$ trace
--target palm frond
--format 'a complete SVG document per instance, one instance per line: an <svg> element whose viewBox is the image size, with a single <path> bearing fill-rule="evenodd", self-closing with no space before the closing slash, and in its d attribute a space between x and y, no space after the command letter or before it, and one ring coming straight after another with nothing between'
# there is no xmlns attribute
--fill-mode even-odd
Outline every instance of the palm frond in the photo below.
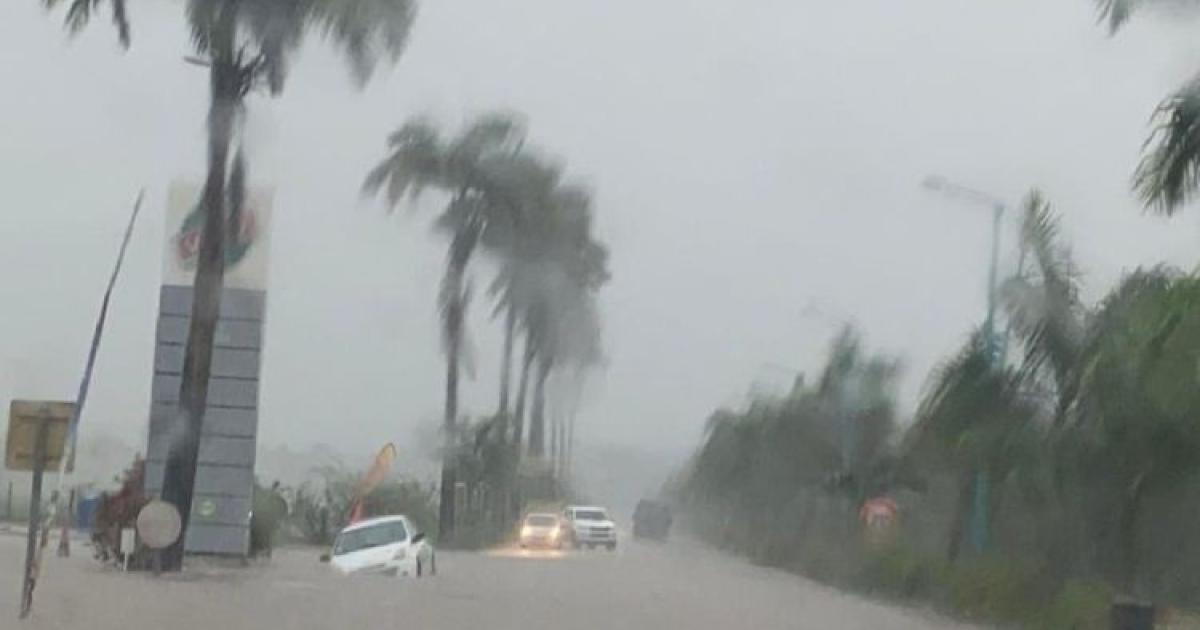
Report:
<svg viewBox="0 0 1200 630"><path fill-rule="evenodd" d="M957 354L933 372L919 406L916 423L906 439L905 449L911 453L924 452L975 468L985 467L999 474L1007 474L1017 463L1029 439L1028 432L1033 426L1036 409L1023 393L1021 374L995 363L982 333L976 331Z"/></svg>
<svg viewBox="0 0 1200 630"><path fill-rule="evenodd" d="M258 70L272 94L277 94L282 90L288 67L289 56L301 43L309 21L310 2L293 0L243 0L239 6L239 27L247 32L250 38L257 43L261 64Z"/></svg>
<svg viewBox="0 0 1200 630"><path fill-rule="evenodd" d="M1170 216L1194 197L1200 184L1200 77L1196 77L1160 104L1152 119L1153 129L1145 145L1147 151L1133 176L1133 185L1147 208Z"/></svg>
<svg viewBox="0 0 1200 630"><path fill-rule="evenodd" d="M110 0L112 13L112 20L114 25L118 32L118 38L123 48L129 48L131 41L130 25L128 19L126 0Z"/></svg>
<svg viewBox="0 0 1200 630"><path fill-rule="evenodd" d="M353 75L360 85L369 80L378 61L384 59L393 62L397 60L406 47L411 29L416 17L417 8L415 0L307 0L310 11L307 18L333 45L341 49L347 58Z"/></svg>
<svg viewBox="0 0 1200 630"><path fill-rule="evenodd" d="M64 19L65 26L72 35L76 34L89 24L93 16L104 0L42 0L42 6L50 12L66 2L67 8ZM117 31L119 41L123 48L128 48L130 44L130 27L128 19L126 0L107 0L110 4L113 24Z"/></svg>
<svg viewBox="0 0 1200 630"><path fill-rule="evenodd" d="M370 171L364 181L362 189L363 194L376 194L386 186L386 198L390 208L394 208L406 195L415 200L427 186L439 186L444 182L443 171L444 150L436 130L425 120L416 118L389 135L387 142L389 155Z"/></svg>
<svg viewBox="0 0 1200 630"><path fill-rule="evenodd" d="M404 49L415 15L415 0L237 0L187 0L186 14L193 47L201 54L213 53L214 41L234 42L244 47L246 67L254 80L261 80L274 95L282 91L289 67L289 61L309 32L316 32L345 54L353 77L360 86L368 81L380 60L395 62Z"/></svg>
<svg viewBox="0 0 1200 630"><path fill-rule="evenodd" d="M1078 288L1070 255L1060 241L1059 220L1046 201L1036 189L1026 196L1021 227L1021 249L1032 255L1036 269L1028 275L1011 279L1001 287L1000 296L1009 317L1010 323L1025 347L1025 370L1035 373L1048 363L1053 371L1056 386L1062 392L1067 390L1082 341L1081 307L1078 300Z"/></svg>
<svg viewBox="0 0 1200 630"><path fill-rule="evenodd" d="M191 42L195 50L200 53L210 53L212 34L217 27L217 18L220 6L225 3L212 0L188 0L186 10L186 16Z"/></svg>
<svg viewBox="0 0 1200 630"><path fill-rule="evenodd" d="M1096 0L1098 7L1100 20L1107 23L1110 31L1116 33L1130 18L1134 12L1145 0Z"/></svg>

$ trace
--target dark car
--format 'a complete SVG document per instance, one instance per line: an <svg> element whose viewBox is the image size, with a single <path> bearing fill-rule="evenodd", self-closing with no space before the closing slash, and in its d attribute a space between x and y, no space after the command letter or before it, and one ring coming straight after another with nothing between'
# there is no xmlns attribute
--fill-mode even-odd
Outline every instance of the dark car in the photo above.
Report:
<svg viewBox="0 0 1200 630"><path fill-rule="evenodd" d="M672 521L672 516L669 506L659 501L643 499L636 506L633 519L633 535L637 538L643 538L661 541L665 541L668 536Z"/></svg>

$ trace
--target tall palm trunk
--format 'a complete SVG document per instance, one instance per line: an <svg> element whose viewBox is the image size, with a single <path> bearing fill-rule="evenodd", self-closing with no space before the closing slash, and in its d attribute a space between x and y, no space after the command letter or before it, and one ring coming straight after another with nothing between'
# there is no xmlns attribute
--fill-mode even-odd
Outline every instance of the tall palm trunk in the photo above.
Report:
<svg viewBox="0 0 1200 630"><path fill-rule="evenodd" d="M443 426L444 448L441 476L439 514L439 535L442 541L449 541L453 535L455 520L455 494L456 478L454 460L457 445L455 430L458 398L459 356L461 341L461 331L449 330L447 337L447 364ZM457 311L459 306L451 306Z"/></svg>
<svg viewBox="0 0 1200 630"><path fill-rule="evenodd" d="M575 446L575 436L577 416L577 410L573 408L570 413L567 419L565 443L564 474L568 477L570 476L573 466Z"/></svg>
<svg viewBox="0 0 1200 630"><path fill-rule="evenodd" d="M506 307L505 334L500 379L500 388L498 414L504 418L502 428L505 433L508 429L508 418L511 383L511 376L512 358L516 325L516 313L514 304L510 301Z"/></svg>
<svg viewBox="0 0 1200 630"><path fill-rule="evenodd" d="M1144 477L1139 476L1132 486L1122 508L1119 519L1120 571L1117 583L1127 596L1137 596L1138 580L1137 520L1139 515L1144 494Z"/></svg>
<svg viewBox="0 0 1200 630"><path fill-rule="evenodd" d="M557 456L559 473L559 477L565 477L567 470L567 431L566 416L560 412L556 419L558 430L558 452Z"/></svg>
<svg viewBox="0 0 1200 630"><path fill-rule="evenodd" d="M466 303L464 279L467 265L479 234L472 223L456 234L451 244L442 298L447 360L445 399L443 426L444 446L441 476L439 511L439 535L442 541L452 541L456 519L455 508L457 435L456 426L458 407L459 364L461 355Z"/></svg>
<svg viewBox="0 0 1200 630"><path fill-rule="evenodd" d="M543 356L539 362L539 370L535 387L531 410L530 429L528 451L531 456L542 457L545 453L545 385L552 366L552 359Z"/></svg>
<svg viewBox="0 0 1200 630"><path fill-rule="evenodd" d="M202 201L204 220L198 254L189 332L186 344L176 421L178 438L169 445L162 488L162 499L177 508L186 533L190 517L202 426L206 408L214 338L220 306L224 268L225 194L226 175L233 132L242 92L233 50L234 34L233 11L226 11L222 18L222 27L214 30L213 57L210 69L211 102L208 117L208 170ZM164 570L179 570L182 565L185 535L163 552Z"/></svg>
<svg viewBox="0 0 1200 630"><path fill-rule="evenodd" d="M962 544L974 497L974 481L976 477L976 471L970 470L961 478L951 523L947 544L947 560L952 563L956 561L960 553Z"/></svg>
<svg viewBox="0 0 1200 630"><path fill-rule="evenodd" d="M527 335L525 350L519 382L514 417L513 443L519 446L524 438L524 424L529 375L532 363L536 355L534 346L530 342Z"/></svg>
<svg viewBox="0 0 1200 630"><path fill-rule="evenodd" d="M558 472L559 456L559 427L557 411L552 403L548 411L549 417L549 456L555 476L557 476Z"/></svg>

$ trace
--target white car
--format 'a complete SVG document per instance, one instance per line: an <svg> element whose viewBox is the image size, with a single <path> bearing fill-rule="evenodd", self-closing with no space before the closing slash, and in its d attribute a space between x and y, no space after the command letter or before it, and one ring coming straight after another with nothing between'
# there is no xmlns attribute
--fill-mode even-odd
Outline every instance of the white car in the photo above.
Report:
<svg viewBox="0 0 1200 630"><path fill-rule="evenodd" d="M435 574L436 570L435 551L424 535L403 514L367 519L344 528L336 537L331 554L322 557L322 561L328 561L340 573L346 575L377 575L418 577Z"/></svg>
<svg viewBox="0 0 1200 630"><path fill-rule="evenodd" d="M566 533L563 523L559 517L552 513L530 513L523 519L519 537L519 543L522 548L535 547L549 547L560 549L563 545Z"/></svg>
<svg viewBox="0 0 1200 630"><path fill-rule="evenodd" d="M615 524L609 517L605 509L600 507L576 506L568 506L563 513L563 517L568 527L568 534L575 547L589 547L604 546L610 551L615 549L618 541Z"/></svg>

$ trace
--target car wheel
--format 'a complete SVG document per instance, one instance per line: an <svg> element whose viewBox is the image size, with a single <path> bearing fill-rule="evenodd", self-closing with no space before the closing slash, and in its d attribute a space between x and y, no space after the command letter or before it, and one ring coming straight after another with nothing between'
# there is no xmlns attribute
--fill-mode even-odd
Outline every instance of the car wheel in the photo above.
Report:
<svg viewBox="0 0 1200 630"><path fill-rule="evenodd" d="M436 554L431 552L430 557L430 575L433 576L437 575Z"/></svg>
<svg viewBox="0 0 1200 630"><path fill-rule="evenodd" d="M422 577L423 573L423 569L422 564L419 557L416 562L415 571L415 576L418 578Z"/></svg>

